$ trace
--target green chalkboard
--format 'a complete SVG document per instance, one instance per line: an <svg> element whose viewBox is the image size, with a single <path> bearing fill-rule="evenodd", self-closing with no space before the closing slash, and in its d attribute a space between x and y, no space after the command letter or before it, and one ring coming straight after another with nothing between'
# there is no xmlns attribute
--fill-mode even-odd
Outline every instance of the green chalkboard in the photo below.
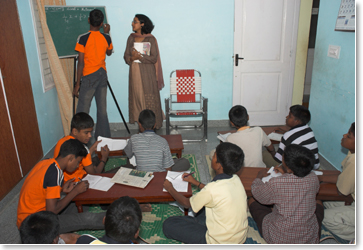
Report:
<svg viewBox="0 0 363 250"><path fill-rule="evenodd" d="M74 50L75 48L78 36L85 33L89 31L90 26L88 22L89 14L93 9L100 9L103 13L105 17L104 19L104 23L108 23L107 20L106 11L104 6L45 6L46 17L47 19L47 24L49 29L59 57L71 57L79 54ZM101 28L101 33L104 30Z"/></svg>

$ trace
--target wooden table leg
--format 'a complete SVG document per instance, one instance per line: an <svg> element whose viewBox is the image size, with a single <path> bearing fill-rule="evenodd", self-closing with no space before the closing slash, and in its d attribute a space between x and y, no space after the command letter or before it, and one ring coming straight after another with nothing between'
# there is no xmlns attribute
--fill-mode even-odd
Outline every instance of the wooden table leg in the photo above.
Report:
<svg viewBox="0 0 363 250"><path fill-rule="evenodd" d="M83 208L82 204L80 204L76 202L75 201L76 208L77 206L78 213L83 213Z"/></svg>

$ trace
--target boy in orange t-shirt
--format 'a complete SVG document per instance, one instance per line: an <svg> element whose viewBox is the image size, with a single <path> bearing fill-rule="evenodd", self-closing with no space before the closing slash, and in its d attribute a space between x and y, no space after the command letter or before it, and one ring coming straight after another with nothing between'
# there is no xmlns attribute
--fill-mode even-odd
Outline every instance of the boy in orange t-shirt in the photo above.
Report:
<svg viewBox="0 0 363 250"><path fill-rule="evenodd" d="M107 113L107 104L106 100L107 94L107 87L108 81L105 61L106 55L111 56L113 47L111 38L108 34L110 30L110 24L103 24L104 16L101 10L95 9L90 12L88 21L90 24L90 31L79 36L76 43L75 50L79 52L77 71L77 81L73 91L74 96L79 97L77 109L76 113L81 112L89 113L89 111L92 99L95 97L97 108L97 125L95 131L95 136L96 140L100 136L107 137L111 137L111 135ZM102 26L104 33L99 31Z"/></svg>
<svg viewBox="0 0 363 250"><path fill-rule="evenodd" d="M109 153L109 149L107 145L101 148L101 160L97 166L93 165L92 160L92 155L95 151L99 142L102 141L97 141L88 149L85 144L87 144L92 136L91 134L93 130L94 122L92 118L87 113L81 112L74 115L71 122L71 131L70 135L66 136L59 140L55 147L54 154L55 159L58 155L61 147L64 142L70 139L76 139L82 143L83 143L88 152L86 156L82 158L78 168L74 172L64 171L64 182L74 178L74 181L77 182L82 179L85 174L97 174L102 172L108 158Z"/></svg>
<svg viewBox="0 0 363 250"><path fill-rule="evenodd" d="M20 192L17 213L17 226L19 228L23 220L31 214L41 211L50 211L58 215L60 226L60 233L70 232L85 229L103 229L103 225L102 220L106 213L79 213L76 211L68 211L68 206L72 199L79 194L84 192L88 189L89 185L88 181L74 183L72 179L64 183L63 176L63 170L73 172L78 166L83 157L87 155L87 151L81 142L75 139L70 139L63 143L60 149L60 152L57 158L47 159L41 161L35 165L26 178ZM66 194L61 200L61 192Z"/></svg>

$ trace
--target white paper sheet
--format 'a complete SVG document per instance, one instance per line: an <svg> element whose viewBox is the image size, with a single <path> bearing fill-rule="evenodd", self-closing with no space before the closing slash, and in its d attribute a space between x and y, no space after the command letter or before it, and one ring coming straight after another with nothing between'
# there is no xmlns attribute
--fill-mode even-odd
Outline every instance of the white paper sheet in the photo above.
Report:
<svg viewBox="0 0 363 250"><path fill-rule="evenodd" d="M98 136L97 141L103 140L97 145L97 151L101 151L101 147L108 145L109 150L112 151L122 150L126 147L128 140L122 139L115 139Z"/></svg>
<svg viewBox="0 0 363 250"><path fill-rule="evenodd" d="M268 137L270 140L281 141L281 139L283 135L284 134L280 134L278 133L273 132L269 134Z"/></svg>
<svg viewBox="0 0 363 250"><path fill-rule="evenodd" d="M217 138L223 142L225 142L227 138L231 133L228 133L224 134L219 134L218 133Z"/></svg>
<svg viewBox="0 0 363 250"><path fill-rule="evenodd" d="M111 182L111 178L87 174L82 180L82 181L87 180L89 183L89 187L90 189L94 189L102 191L108 191L114 184L115 183Z"/></svg>
<svg viewBox="0 0 363 250"><path fill-rule="evenodd" d="M166 178L167 179L171 182L175 190L179 192L187 192L188 190L188 182L184 181L182 178L183 173L190 173L190 170L183 172L168 171ZM168 191L163 188L163 191L166 192Z"/></svg>
<svg viewBox="0 0 363 250"><path fill-rule="evenodd" d="M271 167L268 172L269 173L271 174L266 177L264 177L261 179L264 183L268 182L271 178L277 177L282 175L281 173L277 173L274 171L274 167Z"/></svg>

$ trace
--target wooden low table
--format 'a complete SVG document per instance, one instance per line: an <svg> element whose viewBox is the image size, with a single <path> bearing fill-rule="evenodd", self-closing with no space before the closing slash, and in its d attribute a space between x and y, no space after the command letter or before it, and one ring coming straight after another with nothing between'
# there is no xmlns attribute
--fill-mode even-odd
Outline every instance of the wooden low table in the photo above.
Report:
<svg viewBox="0 0 363 250"><path fill-rule="evenodd" d="M317 195L317 200L328 201L344 201L346 205L349 205L354 201L350 194L350 196L346 196L339 194L336 184L330 183L321 183L319 191ZM259 171L266 168L250 167L244 167L239 175L242 182L244 186L247 196L250 197L252 196L251 189L252 182L254 181ZM323 175L339 175L341 172L337 170L318 170L323 172Z"/></svg>
<svg viewBox="0 0 363 250"><path fill-rule="evenodd" d="M281 128L287 131L291 128L285 125L281 125L283 126L261 126L262 130L268 135L273 132L277 129ZM219 134L234 133L238 130L235 129L231 129L233 130L221 131L216 132ZM279 141L271 140L271 143L274 144L278 144L281 142ZM255 127L253 126L252 126L250 127Z"/></svg>
<svg viewBox="0 0 363 250"><path fill-rule="evenodd" d="M176 153L177 158L181 158L182 154L182 150L184 149L183 141L182 140L182 136L179 134L175 134L173 135L159 135L164 138L165 138L169 145L170 150L172 154ZM116 151L110 151L109 156L119 156L124 155L124 151L122 150L118 150ZM114 137L111 139L130 139L130 137ZM101 159L101 153L100 151L96 151L96 154L97 152L99 158Z"/></svg>
<svg viewBox="0 0 363 250"><path fill-rule="evenodd" d="M154 177L144 189L115 183L107 192L92 189L88 189L87 191L76 196L73 200L74 201L79 213L83 212L82 206L88 204L110 204L119 198L124 196L128 196L136 199L140 203L148 203L167 202L171 202L176 200L167 192L163 192L163 185L167 172L154 172ZM188 192L180 193L188 198L192 196L192 191L190 183L188 183ZM114 173L109 174L105 173L103 174L98 174L98 175L112 178L114 175ZM186 209L185 214L187 215L188 211Z"/></svg>

